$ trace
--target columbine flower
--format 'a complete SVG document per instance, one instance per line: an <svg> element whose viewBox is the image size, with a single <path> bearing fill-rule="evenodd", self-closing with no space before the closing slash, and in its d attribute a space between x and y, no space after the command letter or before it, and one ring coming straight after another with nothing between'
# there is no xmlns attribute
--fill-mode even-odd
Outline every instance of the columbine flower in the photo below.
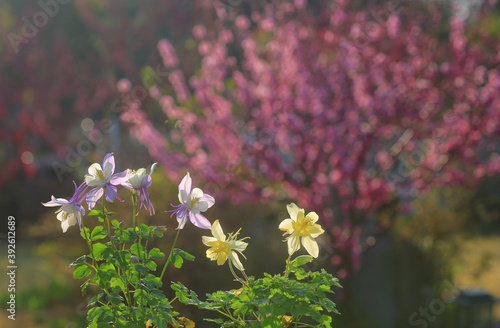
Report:
<svg viewBox="0 0 500 328"><path fill-rule="evenodd" d="M81 231L81 213L85 214L85 210L81 204L83 200L83 193L87 190L88 186L84 183L77 187L75 182L75 192L71 199L67 200L62 198L55 198L53 195L51 198L52 200L46 203L42 203L44 206L49 207L61 206L61 208L56 211L58 221L61 221L61 226L64 234L69 227L74 225L78 222Z"/></svg>
<svg viewBox="0 0 500 328"><path fill-rule="evenodd" d="M120 185L127 181L131 174L131 170L126 170L120 173L114 174L115 164L113 153L108 153L103 161L102 167L97 162L91 165L88 170L89 173L85 175L85 182L90 187L98 187L89 191L86 197L86 201L90 210L94 207L98 199L102 197L104 190L106 191L105 200L111 202L117 199L117 190L116 186Z"/></svg>
<svg viewBox="0 0 500 328"><path fill-rule="evenodd" d="M200 213L205 211L209 208L214 205L215 201L213 197L204 193L201 189L197 188L191 190L192 180L190 176L188 172L179 185L179 190L178 197L181 204L173 207L177 209L168 212L175 213L179 224L177 229L182 229L187 221L187 217L189 216L190 221L196 226L203 229L210 229L211 225L207 218Z"/></svg>
<svg viewBox="0 0 500 328"><path fill-rule="evenodd" d="M127 181L121 184L128 189L136 191L138 196L140 200L140 206L138 212L137 210L137 216L142 207L144 207L149 210L150 214L151 215L155 213L153 205L150 200L148 195L147 188L152 184L152 180L151 176L154 171L155 167L157 163L154 163L151 167L150 173L148 176L146 173L146 169L142 168L136 171L132 172Z"/></svg>
<svg viewBox="0 0 500 328"><path fill-rule="evenodd" d="M289 234L287 238L288 250L289 255L291 255L295 252L300 249L300 244L302 244L309 254L315 258L317 258L319 254L319 249L315 238L324 233L324 231L319 224L315 224L319 217L315 212L311 212L306 215L304 209L300 209L296 204L292 203L287 205L287 208L290 218L286 219L279 224L279 230L286 231L284 235Z"/></svg>
<svg viewBox="0 0 500 328"><path fill-rule="evenodd" d="M216 220L211 227L211 232L214 237L202 236L202 242L207 246L211 248L206 251L207 257L211 260L217 260L217 265L222 265L229 259L232 264L240 271L245 271L240 261L237 252L244 256L242 253L246 248L248 244L240 240L236 240L238 232L226 238L220 225L219 220Z"/></svg>

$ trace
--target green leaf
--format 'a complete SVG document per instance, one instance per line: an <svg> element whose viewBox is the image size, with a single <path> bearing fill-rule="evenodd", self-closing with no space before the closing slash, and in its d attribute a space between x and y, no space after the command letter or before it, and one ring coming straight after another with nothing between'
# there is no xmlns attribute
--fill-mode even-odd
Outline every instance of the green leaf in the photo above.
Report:
<svg viewBox="0 0 500 328"><path fill-rule="evenodd" d="M147 251L145 247L143 245L135 243L130 247L130 251L139 258L143 258L146 254L147 257Z"/></svg>
<svg viewBox="0 0 500 328"><path fill-rule="evenodd" d="M144 265L140 263L138 263L134 265L135 270L139 273L143 275L147 275L149 271L149 268L148 268Z"/></svg>
<svg viewBox="0 0 500 328"><path fill-rule="evenodd" d="M106 299L112 303L112 304L116 305L120 305L120 304L123 300L123 299L119 294L115 293L110 293L110 294L106 296Z"/></svg>
<svg viewBox="0 0 500 328"><path fill-rule="evenodd" d="M322 315L321 318L321 323L327 327L331 327L330 323L332 322L332 318L330 316L326 315Z"/></svg>
<svg viewBox="0 0 500 328"><path fill-rule="evenodd" d="M183 263L183 259L180 255L176 254L172 254L173 258L172 261L175 267L177 268L181 268Z"/></svg>
<svg viewBox="0 0 500 328"><path fill-rule="evenodd" d="M112 277L110 281L110 286L111 288L115 287L119 287L121 291L125 292L126 287L124 282L123 281L121 277Z"/></svg>
<svg viewBox="0 0 500 328"><path fill-rule="evenodd" d="M294 272L295 275L298 280L302 280L308 277L309 275L309 273L304 270L305 269L299 268Z"/></svg>
<svg viewBox="0 0 500 328"><path fill-rule="evenodd" d="M119 228L120 224L120 222L118 220L114 219L111 221L111 223L115 228Z"/></svg>
<svg viewBox="0 0 500 328"><path fill-rule="evenodd" d="M107 236L107 232L105 231L103 226L99 226L95 227L91 234L91 241L93 241L105 238Z"/></svg>
<svg viewBox="0 0 500 328"><path fill-rule="evenodd" d="M116 268L113 264L109 263L102 263L97 269L96 275L94 278L94 280L99 286L102 290L109 288L110 288L110 282L112 278L118 276L118 273L116 272Z"/></svg>
<svg viewBox="0 0 500 328"><path fill-rule="evenodd" d="M146 89L148 89L159 82L162 79L156 73L154 69L149 66L147 66L142 68L140 73L143 84Z"/></svg>
<svg viewBox="0 0 500 328"><path fill-rule="evenodd" d="M161 259L165 257L165 254L161 252L158 248L154 248L150 250L149 254L149 258L154 259Z"/></svg>
<svg viewBox="0 0 500 328"><path fill-rule="evenodd" d="M313 259L313 257L309 255L302 255L300 256L299 256L292 261L293 264L294 262L297 266L301 266L312 261Z"/></svg>
<svg viewBox="0 0 500 328"><path fill-rule="evenodd" d="M108 257L110 253L111 252L105 244L99 243L94 243L92 246L92 252L91 254L95 260L101 260Z"/></svg>
<svg viewBox="0 0 500 328"><path fill-rule="evenodd" d="M83 227L80 233L80 234L86 241L90 236L90 232L89 228Z"/></svg>
<svg viewBox="0 0 500 328"><path fill-rule="evenodd" d="M150 260L145 263L145 266L152 271L155 271L157 267L156 263L154 261Z"/></svg>
<svg viewBox="0 0 500 328"><path fill-rule="evenodd" d="M92 297L87 306L87 308L90 308L95 306L100 299L104 294L105 293L100 293L98 294L93 297Z"/></svg>
<svg viewBox="0 0 500 328"><path fill-rule="evenodd" d="M96 209L94 209L90 211L87 215L88 216L100 216L102 213L103 212Z"/></svg>
<svg viewBox="0 0 500 328"><path fill-rule="evenodd" d="M162 283L159 277L154 276L156 275L148 274L147 276L142 279L143 283L147 286L152 289L156 288L160 288L162 285ZM159 296L156 297L162 298L162 299L166 297L159 291L157 292L161 295ZM153 291L152 294L155 294L155 291Z"/></svg>
<svg viewBox="0 0 500 328"><path fill-rule="evenodd" d="M266 317L262 323L262 327L265 328L271 328L282 327L283 324L282 323L280 319L274 316L270 315L271 316Z"/></svg>
<svg viewBox="0 0 500 328"><path fill-rule="evenodd" d="M173 253L176 254L178 254L185 259L191 261L192 261L196 258L194 256L180 249L176 248Z"/></svg>
<svg viewBox="0 0 500 328"><path fill-rule="evenodd" d="M78 258L73 262L70 265L70 267L76 266L81 264L84 263L85 263L87 256L88 255L84 255Z"/></svg>
<svg viewBox="0 0 500 328"><path fill-rule="evenodd" d="M91 268L85 264L81 264L76 267L74 273L73 271L73 276L75 279L79 279L89 275L91 274Z"/></svg>
<svg viewBox="0 0 500 328"><path fill-rule="evenodd" d="M117 264L120 269L125 269L129 266L130 262L131 255L130 252L126 251L115 251L112 257L115 261L114 264Z"/></svg>

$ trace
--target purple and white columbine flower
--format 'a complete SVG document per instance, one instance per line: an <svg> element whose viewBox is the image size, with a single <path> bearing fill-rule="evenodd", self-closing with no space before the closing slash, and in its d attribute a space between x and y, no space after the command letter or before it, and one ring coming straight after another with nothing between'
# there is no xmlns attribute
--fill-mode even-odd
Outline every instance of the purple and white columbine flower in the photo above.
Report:
<svg viewBox="0 0 500 328"><path fill-rule="evenodd" d="M85 182L90 187L96 187L88 192L86 200L89 210L95 207L96 202L102 197L104 190L106 191L105 200L112 203L116 199L120 200L117 196L117 190L116 186L121 185L128 180L132 172L128 169L120 173L114 174L115 166L115 162L113 154L109 153L104 158L102 166L97 163L92 164L88 170L89 173L85 175Z"/></svg>
<svg viewBox="0 0 500 328"><path fill-rule="evenodd" d="M52 200L46 203L42 203L44 206L49 207L61 206L61 208L56 211L58 221L61 221L61 226L64 234L68 230L69 226L73 226L78 222L81 231L81 217L82 213L85 214L85 210L81 204L84 198L84 194L88 187L85 182L81 184L78 188L76 184L77 183L73 182L75 186L75 192L73 196L68 200L61 198L56 198L52 196Z"/></svg>
<svg viewBox="0 0 500 328"><path fill-rule="evenodd" d="M175 213L179 224L177 229L182 229L187 221L188 215L191 222L196 226L203 229L210 229L211 225L207 218L200 213L205 211L209 208L214 205L215 201L213 197L204 193L201 189L197 188L191 190L192 180L188 172L179 185L179 190L178 197L181 204L176 206L174 210L167 212L172 212L172 216Z"/></svg>
<svg viewBox="0 0 500 328"><path fill-rule="evenodd" d="M154 170L157 163L154 163L151 167L150 173L148 176L146 173L146 169L142 168L136 171L133 171L129 177L122 185L128 189L136 191L138 196L140 200L140 206L138 212L137 210L137 216L142 207L144 207L149 210L150 214L151 215L155 213L153 205L150 200L148 195L147 188L151 185L152 181L151 176Z"/></svg>

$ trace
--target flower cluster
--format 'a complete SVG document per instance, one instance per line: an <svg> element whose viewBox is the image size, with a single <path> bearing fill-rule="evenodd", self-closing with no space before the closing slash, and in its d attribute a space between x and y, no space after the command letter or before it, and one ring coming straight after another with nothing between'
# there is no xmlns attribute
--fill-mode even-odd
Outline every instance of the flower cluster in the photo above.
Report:
<svg viewBox="0 0 500 328"><path fill-rule="evenodd" d="M70 200L63 199L52 196L52 200L46 203L41 203L45 206L50 207L61 206L56 213L58 213L57 217L61 222L63 232L66 232L69 227L78 223L81 231L82 226L81 219L81 214L86 214L82 204L85 199L89 210L93 209L98 201L103 198L109 202L120 200L117 195L117 186L122 186L133 191L139 196L140 200L139 210L143 207L147 208L151 214L155 212L148 195L147 189L152 183L151 175L154 170L156 163L151 166L151 171L149 175L145 174L146 170L142 168L136 171L128 169L120 173L114 174L115 168L114 154L110 153L105 156L102 165L95 163L88 168L88 174L85 175L83 183L78 187L75 186L75 192ZM94 188L88 191L85 196L85 192L90 188Z"/></svg>
<svg viewBox="0 0 500 328"><path fill-rule="evenodd" d="M206 304L200 301L194 292L187 293L187 289L179 283L172 283L171 287L176 291L176 297L181 302L224 313L233 321L224 327L239 327L248 322L246 313L242 312L232 314L227 310L236 306L223 306L219 302L240 302L238 295L248 293L262 299L261 305L270 301L263 286L274 285L291 299L288 305L280 301L280 307L284 309L288 306L287 315L270 311L274 307L265 306L258 311L260 315L251 317L268 326L276 326L282 322L288 324L294 321L298 323L303 314L307 313L323 327L330 327L331 317L320 315L321 311L335 312L335 304L327 302L325 294L314 294L304 298L302 294L315 290L330 291L330 286L337 284L336 280L324 271L320 273L309 273L299 267L318 257L319 249L315 238L325 232L317 222L319 218L315 212L307 213L293 203L286 206L290 216L279 224L279 229L285 231L289 254L283 275L270 276L257 280L248 277L240 258L248 245L244 238L238 239L239 231L225 234L218 219L212 223L202 214L215 204L215 198L194 186L190 174L185 175L178 187L179 205L169 212L176 217L178 224L176 236L159 278L148 272L157 270L155 260L166 257L157 247L147 251L148 240L163 236L164 227L151 227L144 224L136 224L136 218L142 208L146 208L151 216L155 211L146 189L152 185L152 175L157 163L152 164L149 174L144 168L134 171L128 169L116 174L114 157L111 153L105 156L102 164L95 163L90 166L82 184L75 185L75 194L68 200L52 196L52 200L42 205L50 207L61 206L56 213L64 233L72 225L79 224L81 235L87 242L90 253L79 258L71 264L75 267L74 278L88 277L94 270L95 276L82 284L82 293L92 283L104 291L91 301L91 309L87 316L90 328L95 328L104 323L112 322L114 327L140 327L144 324L161 328L183 325L194 326L193 322L172 310L171 303L160 290L167 266L171 263L179 269L184 260L194 260L194 256L175 247L179 234L189 219L196 227L211 230L212 236L202 236L202 243L207 246L206 257L221 266L227 263L232 274L243 285L239 290L226 294L236 298L217 299L221 294L216 294ZM109 218L113 213L107 212L104 203L119 200L116 188L120 186L132 191L133 211L133 227L126 229L124 223ZM98 216L102 226L98 225L91 230L84 225L82 218L85 210L82 204L85 200L92 216ZM302 244L309 254L291 259L292 255L300 249ZM292 281L288 276L293 273L302 282ZM109 237L106 244L98 241ZM242 278L237 274L234 268L241 272ZM100 199L104 206L97 206ZM257 310L250 310L249 303L249 315ZM99 300L106 293L106 299ZM313 275L317 277L308 282ZM226 310L219 311L221 306Z"/></svg>
<svg viewBox="0 0 500 328"><path fill-rule="evenodd" d="M42 204L48 207L61 206L56 212L64 233L71 226L78 224L82 230L82 214L86 214L82 204L85 198L89 211L93 209L98 201L103 198L109 202L120 200L117 195L117 186L122 186L135 192L140 201L139 209L136 213L137 216L141 208L146 208L152 216L155 212L148 194L147 189L152 183L152 175L157 163L152 164L150 174L146 174L146 168L141 168L135 171L128 169L116 174L114 155L110 153L105 156L102 165L95 163L90 166L82 184L77 187L75 182L75 194L68 200L52 196L51 201ZM248 244L236 239L238 232L226 237L218 219L212 225L202 213L215 204L215 198L205 193L199 188L192 188L192 179L188 172L182 180L178 188L178 197L181 204L174 206L175 210L168 211L176 215L178 223L177 229L183 229L188 218L197 227L204 229L211 229L213 237L203 236L202 240L204 244L211 248L206 251L208 259L217 260L217 265L222 265L227 261L240 271L245 271L237 253L242 254ZM289 256L299 250L301 243L310 255L317 258L319 250L315 238L325 231L316 223L318 216L315 212L311 212L306 215L304 209L300 209L295 203L287 205L290 217L279 224L279 229L286 231Z"/></svg>

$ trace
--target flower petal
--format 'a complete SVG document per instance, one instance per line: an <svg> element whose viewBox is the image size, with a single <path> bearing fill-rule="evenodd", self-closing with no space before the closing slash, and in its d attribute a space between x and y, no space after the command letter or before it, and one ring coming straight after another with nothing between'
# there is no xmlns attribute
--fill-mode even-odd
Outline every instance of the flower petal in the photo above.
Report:
<svg viewBox="0 0 500 328"><path fill-rule="evenodd" d="M187 210L184 208L182 208L176 211L176 215L178 223L178 225L177 229L183 229L183 228L187 221Z"/></svg>
<svg viewBox="0 0 500 328"><path fill-rule="evenodd" d="M314 223L318 221L319 217L317 214L318 213L313 212L309 212L306 216L306 217L310 222Z"/></svg>
<svg viewBox="0 0 500 328"><path fill-rule="evenodd" d="M310 226L306 228L306 229L308 233L311 237L315 238L324 233L324 231L320 225L318 224L314 224Z"/></svg>
<svg viewBox="0 0 500 328"><path fill-rule="evenodd" d="M312 257L317 258L319 254L319 250L318 245L315 239L309 236L306 236L301 238L302 244L307 251Z"/></svg>
<svg viewBox="0 0 500 328"><path fill-rule="evenodd" d="M133 172L129 169L128 169L121 172L113 175L110 180L110 184L117 186L120 185L124 184L130 177L132 173Z"/></svg>
<svg viewBox="0 0 500 328"><path fill-rule="evenodd" d="M51 196L51 201L44 203L41 204L47 207L52 207L65 205L69 203L69 201L65 199L61 198L56 198L53 196Z"/></svg>
<svg viewBox="0 0 500 328"><path fill-rule="evenodd" d="M69 226L68 220L63 220L65 221L61 221L61 226L64 234L67 231L70 225Z"/></svg>
<svg viewBox="0 0 500 328"><path fill-rule="evenodd" d="M128 178L125 182L121 183L122 186L130 190L133 190L134 188L134 187L130 182L130 176L129 179Z"/></svg>
<svg viewBox="0 0 500 328"><path fill-rule="evenodd" d="M220 241L224 241L226 240L226 236L224 234L221 226L218 219L212 224L211 228L210 228L212 233L215 238Z"/></svg>
<svg viewBox="0 0 500 328"><path fill-rule="evenodd" d="M179 200L182 204L186 202L188 197L186 197L190 194L191 190L192 180L190 176L189 172L188 172L181 181L178 188L179 192L178 197L179 195Z"/></svg>
<svg viewBox="0 0 500 328"><path fill-rule="evenodd" d="M58 214L57 219L61 221L61 226L64 234L68 229L69 227L75 225L77 222L77 218L76 220L75 214L71 213L67 213L67 212L62 211Z"/></svg>
<svg viewBox="0 0 500 328"><path fill-rule="evenodd" d="M291 235L287 240L288 250L289 255L293 255L292 254L300 249L300 241L299 237L295 235Z"/></svg>
<svg viewBox="0 0 500 328"><path fill-rule="evenodd" d="M208 236L202 236L202 241L204 245L211 247L213 242L217 242L217 238Z"/></svg>
<svg viewBox="0 0 500 328"><path fill-rule="evenodd" d="M192 209L194 213L204 212L210 207L208 202L199 200L199 201Z"/></svg>
<svg viewBox="0 0 500 328"><path fill-rule="evenodd" d="M92 210L95 206L97 201L102 197L104 190L102 187L97 187L99 188L95 188L89 191L86 196L86 201L88 205L89 210Z"/></svg>
<svg viewBox="0 0 500 328"><path fill-rule="evenodd" d="M300 223L304 222L305 218L305 211L304 209L300 209L297 214L297 218L296 222L302 222Z"/></svg>
<svg viewBox="0 0 500 328"><path fill-rule="evenodd" d="M88 169L88 173L93 176L96 177L97 177L98 171L102 171L101 165L98 163L93 163Z"/></svg>
<svg viewBox="0 0 500 328"><path fill-rule="evenodd" d="M76 212L76 220L74 220L78 223L80 231L82 230L81 218L81 214L80 212Z"/></svg>
<svg viewBox="0 0 500 328"><path fill-rule="evenodd" d="M292 203L287 205L287 210L290 216L290 217L293 221L297 221L297 214L299 213L300 209L295 203Z"/></svg>
<svg viewBox="0 0 500 328"><path fill-rule="evenodd" d="M280 230L285 231L291 234L292 232L293 234L293 222L295 222L291 219L289 218L284 220L280 223L279 228Z"/></svg>
<svg viewBox="0 0 500 328"><path fill-rule="evenodd" d="M211 225L207 218L205 217L201 214L195 214L191 212L189 214L190 221L197 227L204 229L210 229L211 227Z"/></svg>
<svg viewBox="0 0 500 328"><path fill-rule="evenodd" d="M128 181L134 189L140 189L143 179L146 175L146 171L144 168L140 168L140 169L133 173L128 180Z"/></svg>
<svg viewBox="0 0 500 328"><path fill-rule="evenodd" d="M93 187L98 186L103 184L104 182L99 179L99 176L98 172L103 170L102 169L99 163L93 163L88 169L89 174L85 174L85 182L88 186Z"/></svg>
<svg viewBox="0 0 500 328"><path fill-rule="evenodd" d="M203 202L207 203L207 209L211 207L215 204L215 198L207 194L203 194L203 195L199 200L200 203Z"/></svg>
<svg viewBox="0 0 500 328"><path fill-rule="evenodd" d="M243 271L244 271L244 268L238 257L237 253L233 251L230 256L230 260L232 263L238 270Z"/></svg>
<svg viewBox="0 0 500 328"><path fill-rule="evenodd" d="M111 202L112 202L116 199L117 195L117 188L114 186L109 184L107 185L106 186L106 193L105 197L106 201Z"/></svg>
<svg viewBox="0 0 500 328"><path fill-rule="evenodd" d="M224 264L226 261L228 257L224 252L218 252L217 254L216 252L217 259L217 263L219 266Z"/></svg>
<svg viewBox="0 0 500 328"><path fill-rule="evenodd" d="M200 198L203 197L204 193L203 192L200 188L194 188L191 192L191 197L192 199L196 198Z"/></svg>
<svg viewBox="0 0 500 328"><path fill-rule="evenodd" d="M157 163L155 163L157 162L153 163L150 169L150 171L149 175L150 177L153 173L156 167Z"/></svg>
<svg viewBox="0 0 500 328"><path fill-rule="evenodd" d="M232 249L239 252L243 252L245 250L248 245L249 244L240 240L234 240L230 242L231 249Z"/></svg>
<svg viewBox="0 0 500 328"><path fill-rule="evenodd" d="M149 175L148 175L144 177L141 183L141 186L144 188L148 188L152 183L152 177Z"/></svg>
<svg viewBox="0 0 500 328"><path fill-rule="evenodd" d="M112 176L114 172L115 168L115 162L113 154L114 153L110 153L106 155L103 161L103 167L102 165L103 170L102 170L105 176L108 177Z"/></svg>

